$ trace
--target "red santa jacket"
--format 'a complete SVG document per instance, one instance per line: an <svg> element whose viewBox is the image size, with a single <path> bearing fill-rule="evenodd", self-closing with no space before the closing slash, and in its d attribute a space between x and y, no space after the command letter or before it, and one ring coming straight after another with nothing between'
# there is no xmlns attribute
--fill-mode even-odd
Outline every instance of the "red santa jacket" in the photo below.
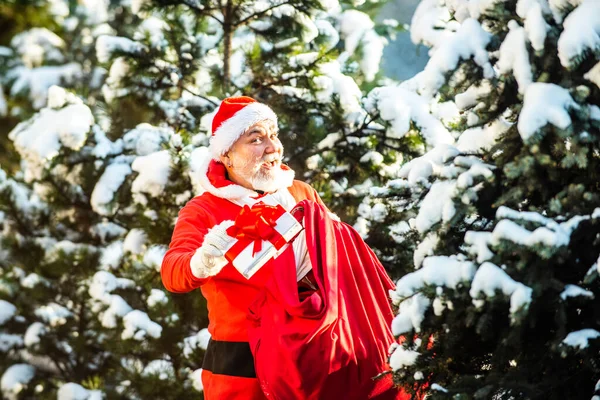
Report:
<svg viewBox="0 0 600 400"><path fill-rule="evenodd" d="M215 276L200 280L191 273L190 261L196 250L202 245L204 236L209 229L225 220L235 220L241 209L241 204L258 200L261 196L226 179L226 169L221 163L210 161L201 172L198 178L206 192L192 199L181 209L174 230L169 248L163 260L161 271L162 281L167 290L178 293L187 292L200 288L207 301L211 339L203 365L203 382L206 399L242 399L246 400L262 398L255 376L253 361L248 342L247 323L248 307L272 275L272 261L267 263L249 280L244 277L229 263ZM322 203L316 191L307 184L293 179L293 172L290 173L289 187L277 191L273 195L288 211L300 201L306 199ZM233 391L232 386L238 387ZM240 379L247 379L240 383Z"/></svg>

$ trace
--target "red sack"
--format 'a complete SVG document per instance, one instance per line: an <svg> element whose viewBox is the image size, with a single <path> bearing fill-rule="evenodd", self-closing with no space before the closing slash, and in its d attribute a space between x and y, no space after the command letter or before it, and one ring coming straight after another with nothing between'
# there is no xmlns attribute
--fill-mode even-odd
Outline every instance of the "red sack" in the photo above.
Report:
<svg viewBox="0 0 600 400"><path fill-rule="evenodd" d="M323 206L305 199L296 208L304 211L307 245L318 289L300 301L293 253L291 247L275 260L273 278L251 306L249 312L249 341L254 357L257 377L267 398L277 400L311 400L324 399L365 400L411 399L409 395L393 387L390 373L375 381L374 376L390 369L387 363L387 350L394 340L390 327L393 316L387 293L394 285L375 255L353 228L344 223L332 220Z"/></svg>

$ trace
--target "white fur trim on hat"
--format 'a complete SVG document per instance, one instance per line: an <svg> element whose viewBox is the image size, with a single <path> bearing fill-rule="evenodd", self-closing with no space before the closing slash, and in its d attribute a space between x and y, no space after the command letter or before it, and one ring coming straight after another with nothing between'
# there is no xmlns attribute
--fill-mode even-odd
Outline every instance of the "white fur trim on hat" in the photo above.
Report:
<svg viewBox="0 0 600 400"><path fill-rule="evenodd" d="M251 103L241 109L231 117L223 122L217 129L214 134L210 139L209 149L214 160L219 160L219 156L223 155L249 127L263 120L271 120L277 124L277 117L271 108L264 104L258 103Z"/></svg>

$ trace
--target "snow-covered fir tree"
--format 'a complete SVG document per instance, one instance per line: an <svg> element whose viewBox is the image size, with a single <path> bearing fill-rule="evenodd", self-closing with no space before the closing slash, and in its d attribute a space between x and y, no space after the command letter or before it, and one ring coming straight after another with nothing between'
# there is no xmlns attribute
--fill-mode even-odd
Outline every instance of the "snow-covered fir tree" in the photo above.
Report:
<svg viewBox="0 0 600 400"><path fill-rule="evenodd" d="M383 132L360 102L366 90L376 83L385 36L397 28L392 19L376 26L369 16L380 2L339 3L335 1L142 1L120 2L102 0L75 2L53 0L52 12L60 31L30 29L0 51L5 111L22 120L8 135L21 161L16 171L0 169L0 373L3 398L75 399L123 398L129 399L201 397L200 368L208 337L205 303L199 293L172 295L163 290L159 269L179 209L199 191L194 172L206 156L211 115L223 96L241 93L257 97L277 110L289 162L299 173L315 180L336 209L333 192L325 189L344 170L357 174L341 185L351 193L354 183L364 183L372 167L383 162L372 148L378 131ZM358 156L363 161L348 171L348 158ZM351 149L346 155L332 151L341 146ZM357 202L367 193L353 192ZM398 159L391 157L385 161L397 166Z"/></svg>
<svg viewBox="0 0 600 400"><path fill-rule="evenodd" d="M394 265L401 277L392 298L399 311L391 328L404 341L390 350L390 361L396 381L408 389L423 388L435 399L598 399L600 328L596 300L600 293L600 201L598 183L600 154L600 2L593 0L485 0L481 1L423 0L412 19L411 34L413 41L430 46L430 59L424 70L408 82L374 89L366 100L367 109L377 110L390 135L420 138L424 146L422 154L403 163L395 178L371 189L359 209L359 224L377 243L388 265Z"/></svg>

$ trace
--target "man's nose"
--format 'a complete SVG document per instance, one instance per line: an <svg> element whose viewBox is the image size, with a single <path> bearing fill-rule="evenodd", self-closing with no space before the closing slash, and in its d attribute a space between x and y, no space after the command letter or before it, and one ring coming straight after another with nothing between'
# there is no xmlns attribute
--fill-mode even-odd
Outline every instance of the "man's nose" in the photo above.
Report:
<svg viewBox="0 0 600 400"><path fill-rule="evenodd" d="M271 154L269 153L280 152L282 147L280 141L276 138L277 139L273 139L269 137L268 139L267 137L267 144L266 142L265 152Z"/></svg>

